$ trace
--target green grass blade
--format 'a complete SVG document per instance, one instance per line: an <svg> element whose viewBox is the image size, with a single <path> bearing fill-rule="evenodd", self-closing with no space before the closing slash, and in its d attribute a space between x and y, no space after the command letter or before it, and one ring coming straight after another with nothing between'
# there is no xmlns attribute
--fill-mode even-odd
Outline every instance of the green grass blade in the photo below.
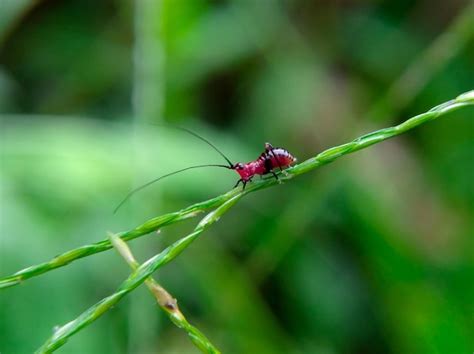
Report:
<svg viewBox="0 0 474 354"><path fill-rule="evenodd" d="M57 349L66 343L69 337L73 335L89 325L119 302L122 298L141 284L155 271L175 258L186 248L204 231L213 224L241 198L243 194L238 194L204 217L191 234L177 241L160 253L147 261L138 267L120 286L115 293L103 299L85 311L80 316L57 329L53 335L37 350L37 353L50 353ZM193 340L197 341L202 334L188 324L186 328L191 331Z"/></svg>
<svg viewBox="0 0 474 354"><path fill-rule="evenodd" d="M108 239L103 240L92 244L82 246L59 255L46 262L31 266L21 270L11 275L0 279L0 289L9 287L20 284L23 281L55 269L66 265L76 260L98 253L108 250L113 247ZM165 226L173 224L194 217L207 210L217 207L230 198L233 193L228 193L190 206L180 211L166 214L153 218L132 230L119 233L119 235L125 242L145 235L155 231Z"/></svg>
<svg viewBox="0 0 474 354"><path fill-rule="evenodd" d="M161 309L165 312L172 322L178 327L185 330L191 340L203 353L214 354L219 354L220 352L209 340L204 334L195 327L189 323L178 307L177 300L170 295L167 290L162 287L157 281L150 276L145 281L145 283L156 300ZM112 234L108 236L111 242L118 252L125 260L134 271L141 266L136 260L126 242L116 235Z"/></svg>
<svg viewBox="0 0 474 354"><path fill-rule="evenodd" d="M280 181L286 181L296 176L313 170L338 158L399 135L455 110L468 106L474 105L474 91L469 91L422 114L416 116L396 126L383 129L362 136L348 143L331 148L322 152L316 156L305 161L300 164L286 170L284 174L280 176ZM266 179L248 184L244 192L237 188L217 197L193 205L180 211L159 216L148 221L132 230L120 233L120 237L126 241L145 235L165 226L193 217L202 212L219 206L237 195L241 195L272 186L278 183L275 179ZM25 280L63 266L80 258L108 250L112 247L109 240L105 239L99 242L74 249L55 257L49 261L29 267L9 276L0 279L0 289L16 285Z"/></svg>

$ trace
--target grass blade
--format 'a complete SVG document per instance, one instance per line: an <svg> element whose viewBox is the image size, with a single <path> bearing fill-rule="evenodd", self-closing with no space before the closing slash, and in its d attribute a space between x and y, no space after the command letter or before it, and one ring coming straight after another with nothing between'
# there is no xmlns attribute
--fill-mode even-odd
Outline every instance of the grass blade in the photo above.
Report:
<svg viewBox="0 0 474 354"><path fill-rule="evenodd" d="M119 302L122 298L141 284L155 271L175 258L186 248L204 231L213 224L241 198L243 194L238 194L204 217L191 234L177 241L160 253L139 266L120 286L115 293L103 299L85 311L80 316L57 329L53 335L37 350L37 353L50 353L57 349L66 343L69 337L73 335L89 325ZM194 340L197 340L200 332L195 330L188 326L187 328L191 331Z"/></svg>
<svg viewBox="0 0 474 354"><path fill-rule="evenodd" d="M280 181L286 181L294 177L313 170L338 158L360 150L372 145L397 136L448 113L464 107L474 105L474 91L469 91L452 100L439 105L424 113L411 118L396 126L383 129L364 135L348 143L328 149L294 167L285 170L285 174L280 176ZM149 220L143 224L132 230L119 233L120 237L125 241L131 240L155 231L161 227L168 225L193 217L202 212L222 205L237 195L242 195L272 186L278 183L273 178L250 183L243 192L238 188L206 201L192 205L180 211L163 215ZM40 275L81 258L105 251L112 247L110 240L106 239L99 242L74 249L55 257L49 261L23 269L10 276L0 278L0 289L16 285L29 278Z"/></svg>

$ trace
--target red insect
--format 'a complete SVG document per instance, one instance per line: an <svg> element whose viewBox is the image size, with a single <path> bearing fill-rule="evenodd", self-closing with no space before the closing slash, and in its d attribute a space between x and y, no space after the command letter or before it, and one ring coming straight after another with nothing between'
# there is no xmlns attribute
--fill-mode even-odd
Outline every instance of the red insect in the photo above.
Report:
<svg viewBox="0 0 474 354"><path fill-rule="evenodd" d="M265 151L255 160L244 164L240 163L231 166L230 169L234 169L239 174L240 178L234 188L241 182L243 183L243 187L245 189L246 183L250 182L255 175L263 175L272 173L275 178L278 179L278 177L273 170L277 168L281 170L288 167L298 160L286 150L280 147L275 148L269 143L265 143Z"/></svg>
<svg viewBox="0 0 474 354"><path fill-rule="evenodd" d="M229 165L210 164L193 166L178 170L159 177L143 185L136 188L127 194L127 195L119 204L114 211L114 213L134 194L140 190L166 177L191 169L207 167L219 167L234 170L239 174L240 178L235 185L234 188L238 186L242 182L244 190L247 183L252 181L252 178L256 175L265 175L271 173L278 181L278 177L274 170L278 168L282 171L290 166L298 160L286 150L278 147L274 147L269 143L265 143L265 150L256 160L245 163L241 163L241 162L233 164L219 149L206 139L195 133L185 128L170 126L169 127L184 131L192 135L205 142L218 152L227 162Z"/></svg>

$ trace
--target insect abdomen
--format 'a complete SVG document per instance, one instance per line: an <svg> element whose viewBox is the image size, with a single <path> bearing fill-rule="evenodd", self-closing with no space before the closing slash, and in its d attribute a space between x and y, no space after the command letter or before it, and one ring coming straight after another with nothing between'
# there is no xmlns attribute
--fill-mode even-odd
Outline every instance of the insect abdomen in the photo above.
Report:
<svg viewBox="0 0 474 354"><path fill-rule="evenodd" d="M268 152L268 159L270 160L271 164L271 168L272 170L278 168L286 168L288 167L295 162L296 162L296 158L290 154L287 150L280 148L273 148L269 154Z"/></svg>

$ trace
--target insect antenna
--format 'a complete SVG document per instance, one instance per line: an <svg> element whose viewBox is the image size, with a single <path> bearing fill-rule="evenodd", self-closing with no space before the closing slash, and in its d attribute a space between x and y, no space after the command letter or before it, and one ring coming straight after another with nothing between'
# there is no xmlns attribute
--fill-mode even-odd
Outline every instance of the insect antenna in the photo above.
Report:
<svg viewBox="0 0 474 354"><path fill-rule="evenodd" d="M115 214L126 201L130 199L131 195L132 196L139 191L160 180L165 178L176 174L187 170L206 167L219 167L228 169L232 169L229 166L216 164L208 164L204 165L200 165L192 166L175 171L161 176L150 181L134 189L128 193L125 197L117 206L114 210L113 213Z"/></svg>
<svg viewBox="0 0 474 354"><path fill-rule="evenodd" d="M231 168L232 168L234 164L225 156L223 152L219 150L216 146L206 139L198 134L186 128L181 127L167 124L163 124L149 123L152 125L165 127L172 128L186 132L203 141L213 148L216 151L225 159Z"/></svg>

